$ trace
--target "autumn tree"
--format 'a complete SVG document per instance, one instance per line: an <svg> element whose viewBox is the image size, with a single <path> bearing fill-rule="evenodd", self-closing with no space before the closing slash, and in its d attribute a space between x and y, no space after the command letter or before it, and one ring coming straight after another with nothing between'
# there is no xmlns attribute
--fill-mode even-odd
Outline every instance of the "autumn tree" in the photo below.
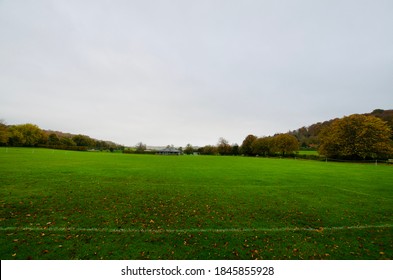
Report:
<svg viewBox="0 0 393 280"><path fill-rule="evenodd" d="M73 138L65 137L61 137L60 140L60 144L66 147L73 147L77 145L72 139Z"/></svg>
<svg viewBox="0 0 393 280"><path fill-rule="evenodd" d="M283 156L286 155L291 154L299 150L299 143L296 137L292 135L287 133L288 134L278 134L273 137L271 141L271 151L273 152L282 154Z"/></svg>
<svg viewBox="0 0 393 280"><path fill-rule="evenodd" d="M0 120L0 146L2 146L8 144L8 138L9 138L7 125L5 124L3 120Z"/></svg>
<svg viewBox="0 0 393 280"><path fill-rule="evenodd" d="M49 146L53 146L60 145L60 140L56 133L51 133L48 135L48 139L47 143Z"/></svg>
<svg viewBox="0 0 393 280"><path fill-rule="evenodd" d="M84 147L93 147L95 145L95 141L88 136L79 134L72 137L73 142L75 142L77 146Z"/></svg>
<svg viewBox="0 0 393 280"><path fill-rule="evenodd" d="M9 130L9 141L12 147L13 146L24 146L31 147L35 146L39 144L44 144L46 141L46 134L37 126L33 124L24 124L20 125L15 125L10 127Z"/></svg>
<svg viewBox="0 0 393 280"><path fill-rule="evenodd" d="M111 143L111 142L100 140L96 140L95 143L95 148L99 150L108 150L113 151L116 147L117 146Z"/></svg>
<svg viewBox="0 0 393 280"><path fill-rule="evenodd" d="M381 119L387 123L391 130L391 140L393 140L393 110L388 110L376 109L371 113L365 115L372 115Z"/></svg>
<svg viewBox="0 0 393 280"><path fill-rule="evenodd" d="M319 149L320 154L328 157L352 159L381 158L385 158L393 153L393 147L391 139L391 130L387 124L387 123L374 116L369 116L354 114L334 121L331 125L323 130L320 135L320 139L321 143Z"/></svg>
<svg viewBox="0 0 393 280"><path fill-rule="evenodd" d="M221 137L218 142L217 149L217 150L220 155L230 155L232 151L232 147L231 146L227 140Z"/></svg>
<svg viewBox="0 0 393 280"><path fill-rule="evenodd" d="M258 138L256 136L249 134L243 141L241 147L241 153L248 156L255 155L255 152L254 154L252 146L253 142Z"/></svg>
<svg viewBox="0 0 393 280"><path fill-rule="evenodd" d="M256 155L266 156L270 154L271 153L272 143L272 137L260 137L262 138L258 138L254 141L253 142L251 146L252 150L252 153Z"/></svg>
<svg viewBox="0 0 393 280"><path fill-rule="evenodd" d="M219 152L217 152L217 147L210 145L206 145L206 146L199 148L198 151L200 154L207 155L215 155Z"/></svg>
<svg viewBox="0 0 393 280"><path fill-rule="evenodd" d="M184 153L190 155L188 154L193 154L194 150L193 146L191 144L187 144L187 145L184 150Z"/></svg>
<svg viewBox="0 0 393 280"><path fill-rule="evenodd" d="M136 151L137 153L141 153L145 152L145 151L147 148L146 144L145 144L141 142L140 142L138 143L137 143L136 147L135 145Z"/></svg>

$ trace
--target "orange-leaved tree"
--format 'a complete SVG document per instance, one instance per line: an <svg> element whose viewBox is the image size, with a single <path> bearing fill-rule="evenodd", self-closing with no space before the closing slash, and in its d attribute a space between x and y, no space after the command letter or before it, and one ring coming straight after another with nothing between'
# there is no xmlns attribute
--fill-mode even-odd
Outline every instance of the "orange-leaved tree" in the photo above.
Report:
<svg viewBox="0 0 393 280"><path fill-rule="evenodd" d="M298 151L299 149L299 143L296 137L290 134L286 133L287 134L279 134L275 135L272 139L272 151L278 153L282 154L283 156L286 155L291 154Z"/></svg>
<svg viewBox="0 0 393 280"><path fill-rule="evenodd" d="M355 159L378 158L386 158L393 154L393 145L390 138L391 134L391 131L388 125L378 117L355 114L338 119L333 122L321 132L319 136L320 140L319 153L324 156L336 158Z"/></svg>

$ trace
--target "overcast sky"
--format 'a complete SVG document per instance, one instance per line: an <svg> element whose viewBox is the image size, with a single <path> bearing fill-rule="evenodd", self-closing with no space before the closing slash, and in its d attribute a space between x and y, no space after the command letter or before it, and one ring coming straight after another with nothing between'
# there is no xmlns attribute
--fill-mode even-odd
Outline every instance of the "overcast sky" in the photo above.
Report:
<svg viewBox="0 0 393 280"><path fill-rule="evenodd" d="M320 121L355 113L365 113L377 108L393 110L393 1L389 0L325 0L283 0L197 0L159 1L148 0L68 1L44 0L36 1L0 0L0 118L8 124L34 123L42 128L82 134L131 146L141 141L148 145L165 145L172 144L176 146L216 144L220 136L232 143L241 143L248 134L263 136L291 130Z"/></svg>

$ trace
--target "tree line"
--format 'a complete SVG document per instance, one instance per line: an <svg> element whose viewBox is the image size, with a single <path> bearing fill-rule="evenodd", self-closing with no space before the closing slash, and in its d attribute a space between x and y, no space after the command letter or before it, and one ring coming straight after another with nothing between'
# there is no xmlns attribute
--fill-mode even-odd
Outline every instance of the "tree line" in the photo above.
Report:
<svg viewBox="0 0 393 280"><path fill-rule="evenodd" d="M97 140L85 135L78 134L78 135L64 133L60 132L46 131L41 129L36 125L28 123L24 124L7 126L3 121L0 121L0 146L23 147L44 147L57 149L74 150L85 151L90 149L103 150L108 150L113 151L119 149L123 149L123 146L114 143L109 141Z"/></svg>
<svg viewBox="0 0 393 280"><path fill-rule="evenodd" d="M287 133L285 134L277 134L273 136L259 138L253 135L248 135L244 140L241 146L237 144L231 144L224 138L220 138L217 145L207 145L203 147L193 148L189 143L183 151L186 154L190 154L196 152L203 155L221 155L225 156L232 155L259 156L290 156L296 153L299 149L299 143L296 137Z"/></svg>
<svg viewBox="0 0 393 280"><path fill-rule="evenodd" d="M322 156L337 159L359 160L393 158L393 110L382 110L378 109L368 114L356 114L319 123L292 131L271 136L259 137L251 134L246 136L241 145L231 144L224 138L219 138L217 145L207 145L203 147L193 147L190 143L184 148L179 148L183 153L188 154L198 153L204 155L219 155L272 156L295 156L300 149L316 150ZM81 150L93 149L98 150L121 150L125 152L147 153L146 145L140 142L131 150L112 142L92 139L88 136L79 134L75 135L43 130L33 124L12 125L8 126L0 120L0 146L33 147L45 147L58 149Z"/></svg>
<svg viewBox="0 0 393 280"><path fill-rule="evenodd" d="M321 132L329 127L334 121L339 119L337 118L330 120L316 123L309 126L304 126L298 129L288 132L295 136L299 141L301 149L310 149L317 150L320 144L321 144L320 137ZM373 116L378 118L385 122L392 132L393 130L393 110L388 110L376 109L370 113L362 114L364 116ZM393 141L393 132L390 137Z"/></svg>
<svg viewBox="0 0 393 280"><path fill-rule="evenodd" d="M393 158L393 110L386 110L376 109L372 113L364 114L355 114L315 124L282 134L278 134L271 136L258 137L251 134L245 137L240 147L237 144L229 145L227 140L221 138L216 146L207 146L197 149L198 153L205 154L234 155L259 156L295 156L300 149L318 151L320 157L326 157L334 159L357 160L386 159ZM189 144L184 152L188 153L192 152L192 146Z"/></svg>

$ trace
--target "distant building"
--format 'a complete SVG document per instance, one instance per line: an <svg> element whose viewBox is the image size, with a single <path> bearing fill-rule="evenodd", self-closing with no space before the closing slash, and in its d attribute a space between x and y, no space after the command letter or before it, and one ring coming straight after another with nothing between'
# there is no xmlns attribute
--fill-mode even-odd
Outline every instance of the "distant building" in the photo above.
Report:
<svg viewBox="0 0 393 280"><path fill-rule="evenodd" d="M173 147L166 147L166 148L158 150L157 153L159 155L181 155L182 153L181 151Z"/></svg>

